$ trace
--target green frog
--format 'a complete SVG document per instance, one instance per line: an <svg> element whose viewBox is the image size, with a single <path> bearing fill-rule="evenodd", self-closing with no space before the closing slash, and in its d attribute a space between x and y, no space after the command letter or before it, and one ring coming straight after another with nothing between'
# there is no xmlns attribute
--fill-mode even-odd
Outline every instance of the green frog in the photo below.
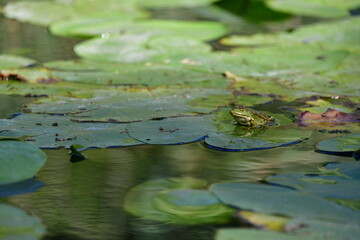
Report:
<svg viewBox="0 0 360 240"><path fill-rule="evenodd" d="M252 128L260 127L265 126L271 126L275 125L275 119L272 117L265 114L249 108L241 107L239 108L230 110L230 113L234 118L237 124L240 125Z"/></svg>

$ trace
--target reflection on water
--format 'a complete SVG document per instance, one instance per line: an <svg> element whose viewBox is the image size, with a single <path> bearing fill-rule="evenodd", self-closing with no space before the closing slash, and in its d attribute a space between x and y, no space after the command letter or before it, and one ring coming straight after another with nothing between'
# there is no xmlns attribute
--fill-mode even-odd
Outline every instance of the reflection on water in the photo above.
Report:
<svg viewBox="0 0 360 240"><path fill-rule="evenodd" d="M192 240L212 238L216 226L201 226L191 227L170 225L138 219L127 215L123 210L124 196L131 187L149 180L159 178L189 176L206 179L210 183L222 181L256 181L269 175L279 173L288 173L306 171L316 171L319 163L330 161L349 160L348 158L331 156L315 153L311 147L312 143L304 143L292 146L269 150L239 153L218 151L206 149L198 143L185 145L171 146L141 146L113 149L89 150L85 152L89 159L72 164L67 150L47 150L48 160L45 166L38 174L38 179L47 185L35 193L8 197L5 201L22 208L40 217L48 228L48 239L171 239Z"/></svg>
<svg viewBox="0 0 360 240"><path fill-rule="evenodd" d="M30 102L30 100L31 99L20 96L2 95L0 93L0 119L3 118L5 118L12 114L19 113L21 112L21 107L22 105Z"/></svg>
<svg viewBox="0 0 360 240"><path fill-rule="evenodd" d="M53 60L71 59L76 57L72 49L75 44L79 42L79 40L61 38L52 35L48 32L47 28L18 22L13 20L5 19L0 14L0 54L11 54L20 55L32 58L42 62Z"/></svg>

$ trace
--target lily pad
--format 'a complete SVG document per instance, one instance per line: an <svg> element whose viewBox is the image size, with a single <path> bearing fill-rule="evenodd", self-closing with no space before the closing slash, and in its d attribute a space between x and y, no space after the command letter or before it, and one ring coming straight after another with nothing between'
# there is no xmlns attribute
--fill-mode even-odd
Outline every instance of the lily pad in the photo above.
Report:
<svg viewBox="0 0 360 240"><path fill-rule="evenodd" d="M315 238L304 237L298 236L294 236L282 233L273 232L267 231L262 231L250 229L229 228L227 229L221 229L217 231L215 240L264 240L262 239L271 240L315 240Z"/></svg>
<svg viewBox="0 0 360 240"><path fill-rule="evenodd" d="M328 221L343 222L358 222L360 218L360 213L332 202L320 197L302 192L295 191L287 188L262 184L248 183L224 183L222 184L215 184L211 185L210 190L213 193L225 204L230 206L267 214L278 214L294 218L308 218Z"/></svg>
<svg viewBox="0 0 360 240"><path fill-rule="evenodd" d="M56 1L19 1L15 2L11 2L6 5L4 9L5 17L35 24L46 26L58 20L68 18L76 14L73 9L70 5L60 3Z"/></svg>
<svg viewBox="0 0 360 240"><path fill-rule="evenodd" d="M45 163L46 159L46 154L42 151L36 147L28 143L19 141L14 141L0 140L0 161L1 165L0 172L0 184L7 184L17 182L28 179L34 176L40 169Z"/></svg>
<svg viewBox="0 0 360 240"><path fill-rule="evenodd" d="M190 7L203 6L208 5L214 2L219 1L217 0L170 0L166 1L150 0L142 1L144 0L136 0L136 3L141 6L151 8L166 8L185 7Z"/></svg>
<svg viewBox="0 0 360 240"><path fill-rule="evenodd" d="M322 153L339 155L352 156L353 152L359 149L360 149L360 134L351 134L343 136L337 137L319 142L316 146L316 151Z"/></svg>
<svg viewBox="0 0 360 240"><path fill-rule="evenodd" d="M0 135L11 136L17 136L28 135L33 136L29 139L31 144L35 145L41 148L49 148L54 149L63 147L68 148L73 144L79 144L89 148L94 148L117 147L137 145L144 144L130 137L129 136L126 131L126 125L111 123L104 123L100 124L96 123L81 123L73 122L66 116L55 116L35 114L23 114L11 119L6 119L0 120Z"/></svg>
<svg viewBox="0 0 360 240"><path fill-rule="evenodd" d="M134 215L141 218L158 221L166 222L177 223L179 218L175 215L159 210L154 203L154 199L156 199L158 195L169 190L182 189L201 189L205 188L207 184L205 180L190 178L171 178L169 179L159 179L146 182L136 186L133 188L126 194L124 206L125 210Z"/></svg>
<svg viewBox="0 0 360 240"><path fill-rule="evenodd" d="M12 68L27 67L31 65L36 64L37 62L36 60L25 57L13 55L0 54L0 72L5 69Z"/></svg>
<svg viewBox="0 0 360 240"><path fill-rule="evenodd" d="M113 15L117 14L129 18L143 17L147 15L144 11L141 10L132 3L114 0L79 0L75 2L45 1L18 1L9 3L5 6L4 11L6 17L29 23L46 26L61 20L73 18L78 18L96 16Z"/></svg>
<svg viewBox="0 0 360 240"><path fill-rule="evenodd" d="M319 45L327 48L336 49L359 50L360 40L359 41L360 22L360 18L353 17L355 18L350 18L339 21L319 23L303 26L290 33L286 32L283 32L271 34L257 34L250 36L232 36L222 39L221 42L226 45L237 46L235 45L250 46L267 47L283 45L288 45L299 48L311 45Z"/></svg>
<svg viewBox="0 0 360 240"><path fill-rule="evenodd" d="M161 192L153 198L153 206L160 211L173 217L172 223L189 224L189 225L204 224L225 223L230 221L235 210L219 202L217 198L207 191L205 190L183 189L177 189L175 190L169 190Z"/></svg>
<svg viewBox="0 0 360 240"><path fill-rule="evenodd" d="M289 145L301 142L306 139L311 135L311 132L297 127L292 123L292 120L280 114L266 114L275 117L277 126L271 127L246 128L235 124L233 119L229 112L229 108L218 112L213 116L214 125L218 127L217 131L210 132L204 142L207 147L214 149L225 151L241 151L260 150Z"/></svg>
<svg viewBox="0 0 360 240"><path fill-rule="evenodd" d="M191 37L181 36L152 36L148 34L134 35L126 34L128 35L121 35L115 36L105 39L101 38L88 40L84 42L80 43L75 46L74 51L81 57L92 60L116 62L123 62L127 63L148 61L157 56L173 54L179 52L188 51L200 53L205 53L211 50L210 46L202 42Z"/></svg>
<svg viewBox="0 0 360 240"><path fill-rule="evenodd" d="M132 23L131 19L127 16L117 15L100 15L96 14L98 15L80 17L59 21L51 24L49 29L52 34L62 36L71 37L73 36L86 38L101 35L105 37L112 33L119 33L122 27L126 26Z"/></svg>
<svg viewBox="0 0 360 240"><path fill-rule="evenodd" d="M145 121L132 124L128 126L127 130L130 136L142 142L150 144L181 144L199 141L205 138L209 132L215 131L215 126L211 124L209 120L201 116L197 117L186 117L172 118L161 120Z"/></svg>
<svg viewBox="0 0 360 240"><path fill-rule="evenodd" d="M290 187L299 191L305 192L324 197L328 198L345 199L360 199L360 181L356 180L352 180L345 178L334 176L309 176L298 174L281 174L267 177L266 179L270 184L274 184L282 186Z"/></svg>
<svg viewBox="0 0 360 240"><path fill-rule="evenodd" d="M343 177L349 177L353 179L360 180L360 162L349 162L345 163L327 163L324 167L320 168L320 170L326 173L330 173L333 172L335 176L336 175L339 175ZM327 171L331 170L330 171L330 172Z"/></svg>
<svg viewBox="0 0 360 240"><path fill-rule="evenodd" d="M266 0L266 4L271 8L277 11L279 11L298 15L309 16L327 18L339 18L349 16L350 14L349 10L353 8L359 7L360 3L358 0L340 1L342 0L327 0L323 1L305 0L301 1L291 0Z"/></svg>
<svg viewBox="0 0 360 240"><path fill-rule="evenodd" d="M81 99L75 98L56 98L52 100L45 100L40 104L29 104L27 109L33 113L62 114L71 115L71 119L75 121L86 122L116 122L125 123L154 119L160 119L168 117L201 115L210 113L220 107L228 104L228 100L232 95L228 91L220 89L215 89L195 88L191 89L187 88L175 88L171 89L161 88L150 90L140 89L132 91L115 90L111 91L95 91L91 92L87 91L84 93L93 94L93 97ZM217 101L210 101L214 98Z"/></svg>
<svg viewBox="0 0 360 240"><path fill-rule="evenodd" d="M218 88L225 88L230 83L230 79L224 79L220 74L197 71L186 66L175 66L159 63L149 63L123 64L84 60L77 60L73 61L57 61L45 63L45 66L51 69L52 76L68 81L76 82L100 84L113 85L139 85L150 86L173 85L183 85L200 86Z"/></svg>
<svg viewBox="0 0 360 240"><path fill-rule="evenodd" d="M240 49L232 53L219 53L215 52L210 54L192 55L189 54L185 55L172 56L169 58L174 65L184 64L191 65L192 68L204 71L221 73L230 72L234 75L240 77L250 76L257 77L274 77L287 75L291 76L297 73L322 72L331 70L336 68L344 59L348 55L348 51L334 50L323 50L314 46L310 46L302 48L295 48L292 46L280 46L282 47L245 49ZM244 80L244 85L247 85Z"/></svg>
<svg viewBox="0 0 360 240"><path fill-rule="evenodd" d="M0 204L0 236L4 239L21 240L25 239L30 240L38 240L42 238L45 234L45 227L37 217L30 215L22 210L9 205L4 204Z"/></svg>
<svg viewBox="0 0 360 240"><path fill-rule="evenodd" d="M360 233L360 227L358 222L354 222L342 223L337 222L321 221L310 219L294 219L293 221L289 222L287 228L291 229L292 227L294 230L290 232L295 235L302 236L306 237L310 239L323 240L336 240L341 239L356 240ZM296 227L301 226L303 227Z"/></svg>

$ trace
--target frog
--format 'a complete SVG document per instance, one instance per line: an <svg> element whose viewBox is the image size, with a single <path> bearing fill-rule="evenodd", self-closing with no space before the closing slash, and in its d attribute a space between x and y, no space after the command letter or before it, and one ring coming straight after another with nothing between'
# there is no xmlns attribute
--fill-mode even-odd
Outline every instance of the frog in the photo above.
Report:
<svg viewBox="0 0 360 240"><path fill-rule="evenodd" d="M230 110L230 114L233 116L235 120L237 125L245 126L250 128L254 128L268 126L272 126L276 123L274 118L263 113L250 108L244 107L234 109Z"/></svg>

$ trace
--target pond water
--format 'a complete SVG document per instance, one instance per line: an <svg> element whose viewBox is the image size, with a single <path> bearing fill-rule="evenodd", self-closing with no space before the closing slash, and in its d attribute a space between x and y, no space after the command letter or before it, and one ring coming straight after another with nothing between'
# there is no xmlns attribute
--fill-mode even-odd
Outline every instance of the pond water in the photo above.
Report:
<svg viewBox="0 0 360 240"><path fill-rule="evenodd" d="M319 163L334 161L348 161L346 157L331 156L315 153L312 145L325 136L320 133L314 133L314 137L309 141L291 146L268 150L248 152L224 152L207 149L199 143L167 146L151 145L112 149L89 150L84 153L89 159L75 163L70 162L70 157L67 150L45 150L48 157L46 164L37 175L38 180L47 185L33 193L3 198L0 201L14 205L26 210L39 217L47 227L47 234L45 239L100 239L104 240L121 239L148 239L178 239L185 240L212 239L216 226L197 226L193 227L172 225L143 220L130 216L123 210L124 196L130 188L146 181L159 178L188 176L205 179L211 183L222 181L249 181L254 182L272 174L317 171ZM34 58L42 62L55 59L70 59L75 57L71 47L79 40L61 38L50 35L46 28L34 26L0 18L0 53L18 54ZM22 104L30 102L31 98L0 95L0 117L4 118L9 115L20 112Z"/></svg>

